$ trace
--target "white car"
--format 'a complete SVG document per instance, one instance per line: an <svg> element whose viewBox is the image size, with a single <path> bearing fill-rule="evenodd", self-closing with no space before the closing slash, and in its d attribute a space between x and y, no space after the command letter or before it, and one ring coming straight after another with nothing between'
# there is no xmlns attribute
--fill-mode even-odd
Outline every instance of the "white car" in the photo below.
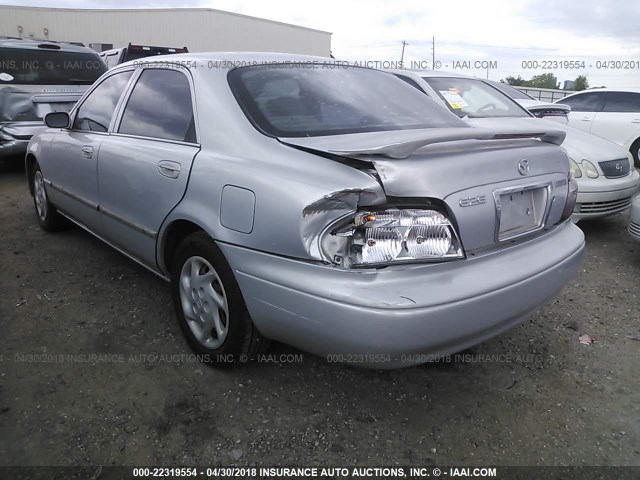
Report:
<svg viewBox="0 0 640 480"><path fill-rule="evenodd" d="M539 118L556 121L564 124L568 124L568 118L571 108L567 105L559 103L553 103L545 102L535 99L529 95L506 83L489 80L482 80L486 83L498 89L507 95L535 116Z"/></svg>
<svg viewBox="0 0 640 480"><path fill-rule="evenodd" d="M404 81L417 88L473 126L495 128L503 128L507 126L530 126L535 129L552 127L566 132L566 137L562 145L566 150L571 160L571 169L578 183L578 196L573 215L574 221L589 218L601 217L621 212L629 208L632 198L638 190L640 179L638 172L633 168L633 159L627 151L614 143L563 124L533 117L530 113L504 93L480 79L441 71L424 71L394 70L393 73Z"/></svg>
<svg viewBox="0 0 640 480"><path fill-rule="evenodd" d="M569 124L574 127L612 141L623 147L631 153L634 159L636 168L640 168L640 89L624 89L598 88L579 92L563 98L561 102L570 106Z"/></svg>

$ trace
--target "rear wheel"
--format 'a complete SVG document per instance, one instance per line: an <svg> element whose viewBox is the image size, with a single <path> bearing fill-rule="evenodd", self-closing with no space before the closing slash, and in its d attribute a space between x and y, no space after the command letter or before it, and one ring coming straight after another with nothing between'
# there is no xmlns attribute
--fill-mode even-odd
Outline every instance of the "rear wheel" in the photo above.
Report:
<svg viewBox="0 0 640 480"><path fill-rule="evenodd" d="M49 201L45 186L44 178L38 165L36 165L32 179L34 204L39 224L45 231L52 232L61 230L65 228L69 225L65 218L60 215L53 204Z"/></svg>
<svg viewBox="0 0 640 480"><path fill-rule="evenodd" d="M259 334L250 317L239 287L231 269L224 256L213 240L205 232L197 232L188 236L178 247L172 264L171 285L172 295L179 324L191 348L208 363L217 366L229 366L235 363L245 363L267 348L268 341Z"/></svg>

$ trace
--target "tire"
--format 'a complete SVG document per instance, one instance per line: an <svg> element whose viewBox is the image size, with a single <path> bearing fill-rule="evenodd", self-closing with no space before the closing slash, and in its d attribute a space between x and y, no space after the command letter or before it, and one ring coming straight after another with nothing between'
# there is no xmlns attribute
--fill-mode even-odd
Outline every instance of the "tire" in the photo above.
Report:
<svg viewBox="0 0 640 480"><path fill-rule="evenodd" d="M31 180L33 188L33 195L35 211L40 227L47 232L53 232L63 230L69 227L69 222L58 212L56 208L49 200L46 190L43 176L39 166L36 164Z"/></svg>
<svg viewBox="0 0 640 480"><path fill-rule="evenodd" d="M631 145L630 150L631 153L633 157L634 161L635 168L640 170L640 138L639 138Z"/></svg>
<svg viewBox="0 0 640 480"><path fill-rule="evenodd" d="M179 245L173 259L171 273L171 288L173 301L179 325L190 347L204 362L217 367L222 367L245 363L265 351L268 345L268 340L261 336L251 319L238 284L226 259L215 243L205 232L199 231L188 236Z"/></svg>

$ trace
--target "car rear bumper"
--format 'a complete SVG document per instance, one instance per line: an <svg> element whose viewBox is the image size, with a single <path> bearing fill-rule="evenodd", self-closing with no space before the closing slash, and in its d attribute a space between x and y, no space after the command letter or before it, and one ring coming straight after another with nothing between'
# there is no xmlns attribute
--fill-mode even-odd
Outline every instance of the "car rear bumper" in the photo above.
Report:
<svg viewBox="0 0 640 480"><path fill-rule="evenodd" d="M574 209L573 217L574 221L587 218L594 218L606 216L621 212L629 208L633 196L637 193L639 188L640 176L636 170L632 170L631 174L619 179L608 179L604 178L591 180L589 179L578 182L578 193L576 205Z"/></svg>
<svg viewBox="0 0 640 480"><path fill-rule="evenodd" d="M429 361L425 355L434 356L456 352L486 340L516 325L554 296L577 271L584 247L584 235L574 224L566 223L547 235L493 254L440 264L389 267L385 269L346 270L284 258L225 244L220 245L235 273L254 323L265 336L332 359L377 368L396 368Z"/></svg>
<svg viewBox="0 0 640 480"><path fill-rule="evenodd" d="M42 130L46 126L41 122L29 121L27 122L6 122L0 125L0 157L19 156L26 154L28 143L32 136Z"/></svg>
<svg viewBox="0 0 640 480"><path fill-rule="evenodd" d="M5 134L0 130L0 158L14 156L21 156L26 153L29 140L22 140L16 139L10 136Z"/></svg>

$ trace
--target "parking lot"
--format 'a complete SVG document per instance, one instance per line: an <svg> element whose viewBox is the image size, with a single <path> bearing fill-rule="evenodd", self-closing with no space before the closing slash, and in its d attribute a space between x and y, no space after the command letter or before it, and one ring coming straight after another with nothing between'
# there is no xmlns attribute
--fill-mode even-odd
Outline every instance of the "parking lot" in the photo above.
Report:
<svg viewBox="0 0 640 480"><path fill-rule="evenodd" d="M640 465L640 315L639 311L640 247L627 237L625 214L579 225L586 234L587 246L583 267L558 298L519 327L448 361L394 371L365 370L338 364L275 343L261 362L220 371L194 361L175 320L167 284L78 228L53 235L39 230L23 172L16 170L0 173L0 319L0 465L132 465L136 464L279 465L486 464L517 465Z"/></svg>

